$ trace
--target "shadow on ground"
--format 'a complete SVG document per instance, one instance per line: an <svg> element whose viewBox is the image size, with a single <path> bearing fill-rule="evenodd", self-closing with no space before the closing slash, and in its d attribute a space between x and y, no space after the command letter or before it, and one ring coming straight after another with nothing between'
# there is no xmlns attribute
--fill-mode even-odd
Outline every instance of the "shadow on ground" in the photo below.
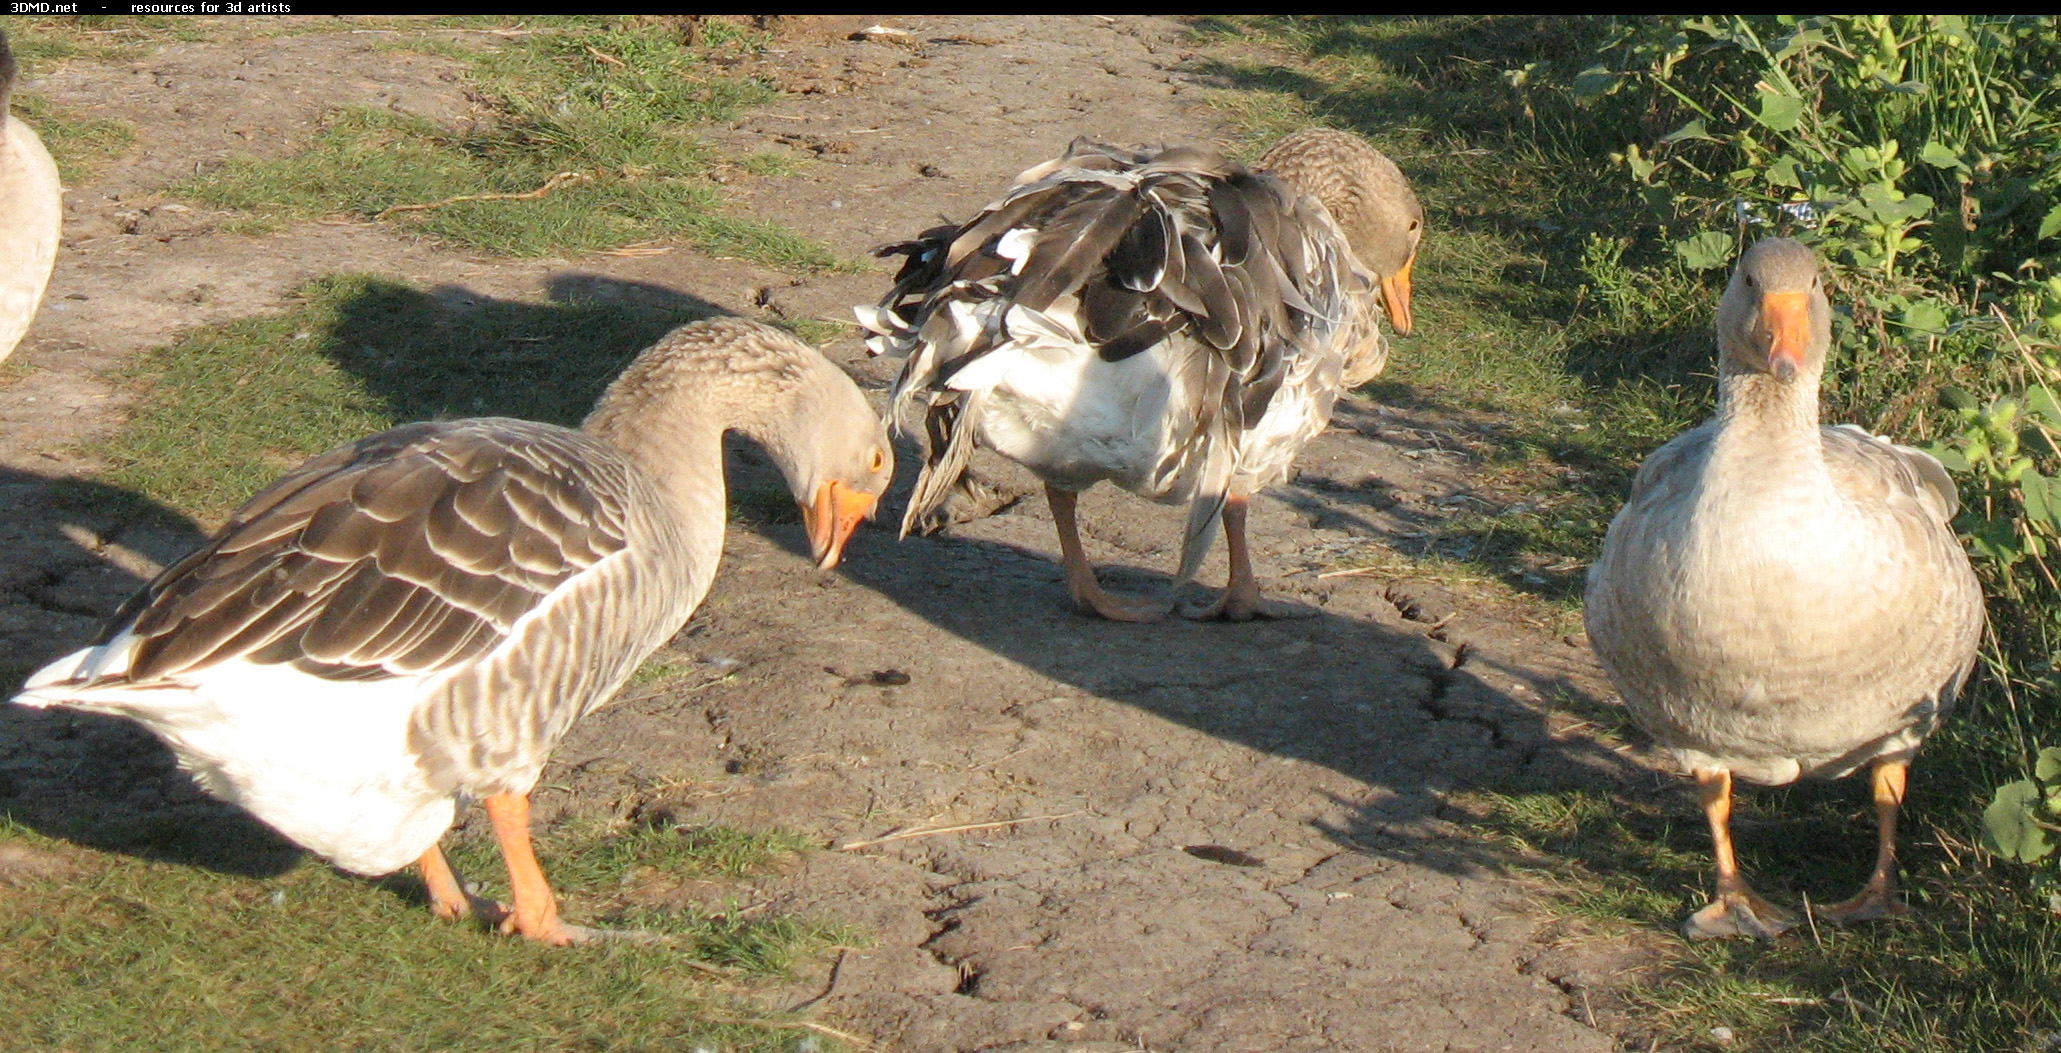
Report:
<svg viewBox="0 0 2061 1053"><path fill-rule="evenodd" d="M40 711L0 705L0 819L99 850L253 876L280 874L301 858L298 850L241 810L208 799L177 766L171 752L138 725L117 718L66 711ZM93 641L102 621L162 565L199 543L203 536L189 519L134 492L86 480L55 480L1 470L0 530L8 541L1 559L0 621L8 648L0 678L0 697L11 697L26 676L44 664Z"/></svg>
<svg viewBox="0 0 2061 1053"><path fill-rule="evenodd" d="M679 325L725 313L706 300L655 285L568 271L550 278L547 287L553 302L541 304L500 300L454 284L423 290L393 281L373 280L337 310L333 324L323 335L326 355L384 400L396 422L448 417L508 416L576 427L608 384L637 353Z"/></svg>

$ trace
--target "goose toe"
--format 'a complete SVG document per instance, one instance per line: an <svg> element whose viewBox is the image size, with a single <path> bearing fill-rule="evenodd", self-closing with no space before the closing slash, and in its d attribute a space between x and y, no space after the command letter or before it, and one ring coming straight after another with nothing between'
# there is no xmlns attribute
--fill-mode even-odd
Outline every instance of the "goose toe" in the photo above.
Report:
<svg viewBox="0 0 2061 1053"><path fill-rule="evenodd" d="M1713 939L1746 936L1771 940L1798 924L1799 919L1791 913L1764 900L1749 891L1722 895L1686 919L1682 927L1683 935L1690 939Z"/></svg>

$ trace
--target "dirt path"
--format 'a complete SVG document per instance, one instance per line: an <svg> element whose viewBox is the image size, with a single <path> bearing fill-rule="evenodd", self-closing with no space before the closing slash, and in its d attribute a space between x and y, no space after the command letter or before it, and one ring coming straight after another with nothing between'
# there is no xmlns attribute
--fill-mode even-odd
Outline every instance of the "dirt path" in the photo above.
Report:
<svg viewBox="0 0 2061 1053"><path fill-rule="evenodd" d="M814 854L794 872L708 894L844 918L876 938L765 996L906 1050L1611 1050L1617 1041L1589 1024L1635 952L1613 940L1565 940L1539 910L1536 892L1463 831L1444 794L1529 774L1558 784L1646 777L1547 704L1609 698L1591 657L1546 612L1478 590L1381 572L1320 578L1315 569L1419 528L1424 512L1468 489L1467 427L1351 399L1302 459L1299 479L1254 503L1253 530L1263 585L1319 612L1307 620L1255 625L1106 626L1068 610L1043 501L1026 499L934 538L898 543L881 527L862 533L840 574L820 579L807 568L798 526L733 532L717 588L672 651L706 670L590 717L561 748L538 793L541 821L580 813L791 827L838 844L960 824L1010 824ZM77 645L136 582L193 536L161 521L79 513L47 481L90 468L74 447L120 422L121 395L98 374L193 323L277 309L298 281L346 269L378 272L480 298L545 301L573 290L668 288L743 314L840 318L881 291L882 274L806 278L680 249L658 257L512 262L460 257L371 226L310 224L261 239L213 233L214 217L157 199L156 188L229 150L288 149L327 105L367 101L454 121L466 107L444 60L372 48L370 35L332 33L251 44L174 44L130 70L77 64L32 86L55 100L136 121L140 140L128 160L69 193L67 242L44 315L19 354L33 370L0 389L0 643L26 668ZM985 203L1011 175L1084 133L1128 142L1220 139L1176 22L1093 18L901 19L905 43L852 41L835 21L789 32L763 66L794 94L715 136L725 150L789 149L817 159L795 176L740 180L733 201L854 255ZM101 811L204 809L150 742L125 728L0 715L0 794ZM1104 488L1083 502L1090 554L1123 586L1161 589L1174 560L1179 514ZM891 373L848 339L830 349L876 386ZM193 89L237 74L267 81L264 109L246 91ZM1029 481L1007 465L983 463L1006 501Z"/></svg>

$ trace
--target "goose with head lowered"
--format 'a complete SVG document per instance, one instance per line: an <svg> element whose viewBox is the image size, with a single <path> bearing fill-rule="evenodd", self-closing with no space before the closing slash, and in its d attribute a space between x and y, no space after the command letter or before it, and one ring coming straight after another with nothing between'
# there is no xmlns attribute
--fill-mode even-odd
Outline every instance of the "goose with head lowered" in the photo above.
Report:
<svg viewBox="0 0 2061 1053"><path fill-rule="evenodd" d="M316 457L249 500L206 545L170 567L117 613L98 642L32 675L16 702L129 717L162 738L205 789L250 811L294 841L357 874L381 874L418 862L436 913L458 918L474 906L437 846L462 800L482 798L509 872L512 908L491 907L503 931L561 945L593 934L564 922L529 843L529 794L552 749L578 718L605 703L646 656L680 629L709 590L721 553L727 512L721 437L732 429L758 440L788 479L819 567L831 567L892 476L886 428L850 379L814 349L779 330L737 318L684 325L645 351L612 384L579 430L497 417L404 425Z"/></svg>
<svg viewBox="0 0 2061 1053"><path fill-rule="evenodd" d="M1814 252L1792 239L1768 239L1745 252L1718 307L1719 391L1715 419L1663 445L1641 468L1588 579L1585 617L1593 647L1636 721L1674 754L1696 781L1714 839L1718 896L1683 924L1689 937L1775 936L1797 920L1755 893L1740 873L1729 828L1733 780L1780 786L1804 777L1835 778L1869 766L1879 824L1874 872L1856 897L1816 913L1839 923L1901 914L1895 869L1895 832L1911 759L1951 707L1973 666L1985 618L1981 588L1950 524L1959 504L1956 489L1937 459L1850 426L1819 425L1818 389L1830 344L1830 309Z"/></svg>
<svg viewBox="0 0 2061 1053"><path fill-rule="evenodd" d="M1078 494L1104 480L1156 501L1189 507L1176 588L1196 574L1221 518L1230 554L1230 581L1215 603L1183 614L1237 620L1288 612L1263 601L1250 563L1245 526L1250 495L1287 477L1296 454L1327 425L1339 393L1378 374L1388 353L1378 320L1385 311L1398 334L1409 330L1410 269L1422 230L1423 211L1394 163L1348 133L1317 129L1283 139L1249 169L1201 148L1130 150L1078 139L1063 156L1022 173L1008 192L973 219L880 250L908 257L881 306L857 309L874 352L908 356L893 391L897 420L907 404L922 405L928 456L904 519L903 532L938 508L980 444L1024 465L1042 479L1059 537L1068 593L1084 611L1115 620L1156 621L1172 609L1165 603L1109 594L1099 586L1080 542L1076 514Z"/></svg>

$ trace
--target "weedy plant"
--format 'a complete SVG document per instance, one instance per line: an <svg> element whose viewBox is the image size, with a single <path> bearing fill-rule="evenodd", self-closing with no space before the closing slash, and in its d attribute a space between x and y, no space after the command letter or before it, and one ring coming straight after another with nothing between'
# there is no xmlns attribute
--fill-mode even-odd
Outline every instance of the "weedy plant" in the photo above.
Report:
<svg viewBox="0 0 2061 1053"><path fill-rule="evenodd" d="M1990 674L2018 718L2020 696L2047 710L2059 684L2053 658L2061 619L2061 587L2052 564L2061 543L2061 473L2056 473L2057 429L2061 429L2061 401L2054 396L2056 348L2050 344L2035 350L2013 334L2030 379L2020 391L1982 400L1960 388L1943 389L1942 398L1958 418L1945 439L1930 448L1963 482L1964 509L1958 524L1990 579L1993 630L2005 648L1990 655ZM1999 786L1983 816L1983 846L2000 857L2036 864L2055 852L2055 833L2061 833L2061 745L2037 750L2021 719L2014 720L2017 765L2024 777Z"/></svg>
<svg viewBox="0 0 2061 1053"><path fill-rule="evenodd" d="M1927 426L1930 407L1907 396L1953 380L1997 387L2009 377L2000 317L2025 319L2036 304L2061 292L2061 280L2049 284L2061 219L2061 126L2051 107L2061 55L2061 27L2050 18L1935 16L1700 17L1626 22L1604 53L1610 59L1574 77L1571 91L1619 126L1641 130L1648 144L1628 143L1616 157L1637 185L1675 256L1694 270L1727 268L1742 242L1778 232L1815 245L1834 272L1842 310L1835 332L1841 363L1826 385L1836 412L1893 425Z"/></svg>

